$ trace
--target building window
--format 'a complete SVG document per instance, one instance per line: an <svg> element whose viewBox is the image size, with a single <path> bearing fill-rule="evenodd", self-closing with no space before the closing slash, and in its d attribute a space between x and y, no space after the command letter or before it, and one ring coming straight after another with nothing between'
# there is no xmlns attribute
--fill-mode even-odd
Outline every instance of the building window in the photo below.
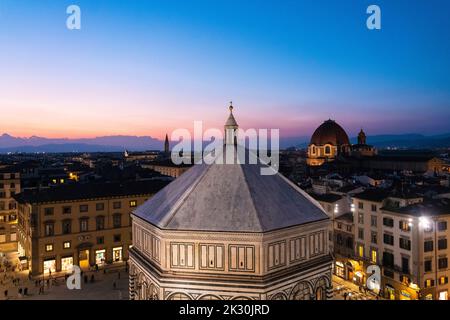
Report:
<svg viewBox="0 0 450 320"><path fill-rule="evenodd" d="M326 155L330 155L331 153L331 148L328 146L326 146L325 149L325 153Z"/></svg>
<svg viewBox="0 0 450 320"><path fill-rule="evenodd" d="M224 266L224 254L225 250L223 245L218 245L200 244L199 249L200 247L200 269L219 269L223 270Z"/></svg>
<svg viewBox="0 0 450 320"><path fill-rule="evenodd" d="M429 288L434 286L434 280L432 279L427 279L425 282L425 288Z"/></svg>
<svg viewBox="0 0 450 320"><path fill-rule="evenodd" d="M399 222L399 226L400 230L407 232L409 232L411 230L409 222L402 220L400 221Z"/></svg>
<svg viewBox="0 0 450 320"><path fill-rule="evenodd" d="M53 250L53 244L47 244L45 247L45 251L48 252L54 251Z"/></svg>
<svg viewBox="0 0 450 320"><path fill-rule="evenodd" d="M96 229L99 230L103 230L105 227L105 220L104 216L97 216L96 219Z"/></svg>
<svg viewBox="0 0 450 320"><path fill-rule="evenodd" d="M410 251L411 249L411 241L409 239L401 238L400 239L399 245L401 249L402 247L402 249Z"/></svg>
<svg viewBox="0 0 450 320"><path fill-rule="evenodd" d="M358 245L358 254L360 258L363 258L364 256L364 246L362 245Z"/></svg>
<svg viewBox="0 0 450 320"><path fill-rule="evenodd" d="M66 249L70 249L71 247L71 242L69 241L65 241L63 244L63 248Z"/></svg>
<svg viewBox="0 0 450 320"><path fill-rule="evenodd" d="M443 250L447 249L447 239L445 238L441 239L439 239L438 242L438 250Z"/></svg>
<svg viewBox="0 0 450 320"><path fill-rule="evenodd" d="M440 285L444 285L448 283L448 277L444 276L441 276L439 279L439 283Z"/></svg>
<svg viewBox="0 0 450 320"><path fill-rule="evenodd" d="M255 249L253 246L235 245L229 245L229 271L254 271L255 265L254 261L255 259Z"/></svg>
<svg viewBox="0 0 450 320"><path fill-rule="evenodd" d="M377 244L377 232L371 232L371 243L373 244Z"/></svg>
<svg viewBox="0 0 450 320"><path fill-rule="evenodd" d="M45 226L45 236L53 236L54 234L54 223L46 223Z"/></svg>
<svg viewBox="0 0 450 320"><path fill-rule="evenodd" d="M120 242L121 240L121 235L119 234L117 234L113 236L113 241L116 242Z"/></svg>
<svg viewBox="0 0 450 320"><path fill-rule="evenodd" d="M347 237L346 240L346 247L350 249L354 248L353 243L353 238L351 237Z"/></svg>
<svg viewBox="0 0 450 320"><path fill-rule="evenodd" d="M137 207L137 201L136 200L132 200L129 202L129 206L132 207Z"/></svg>
<svg viewBox="0 0 450 320"><path fill-rule="evenodd" d="M391 229L394 225L394 220L392 218L384 217L383 220L383 225L389 227L391 227Z"/></svg>
<svg viewBox="0 0 450 320"><path fill-rule="evenodd" d="M285 265L286 257L285 259L286 248L286 244L283 240L283 242L279 242L270 244L268 246L268 268L271 269L279 267Z"/></svg>
<svg viewBox="0 0 450 320"><path fill-rule="evenodd" d="M47 207L49 208L45 208L44 211L44 215L46 216L50 216L54 214L54 208L52 207Z"/></svg>
<svg viewBox="0 0 450 320"><path fill-rule="evenodd" d="M337 226L338 229L342 229L342 223L338 223Z"/></svg>
<svg viewBox="0 0 450 320"><path fill-rule="evenodd" d="M63 220L62 223L62 233L65 234L70 234L71 232L71 220Z"/></svg>
<svg viewBox="0 0 450 320"><path fill-rule="evenodd" d="M371 216L371 227L377 227L377 216Z"/></svg>
<svg viewBox="0 0 450 320"><path fill-rule="evenodd" d="M393 268L394 264L394 255L392 253L388 252L383 252L383 266L390 268Z"/></svg>
<svg viewBox="0 0 450 320"><path fill-rule="evenodd" d="M352 232L352 228L351 225L347 225L346 229L347 231L348 232Z"/></svg>
<svg viewBox="0 0 450 320"><path fill-rule="evenodd" d="M194 268L194 243L170 243L171 259L171 266L179 268Z"/></svg>
<svg viewBox="0 0 450 320"><path fill-rule="evenodd" d="M373 249L371 251L371 262L376 264L377 262L377 250Z"/></svg>
<svg viewBox="0 0 450 320"><path fill-rule="evenodd" d="M71 214L71 206L64 206L62 209L63 214Z"/></svg>
<svg viewBox="0 0 450 320"><path fill-rule="evenodd" d="M360 224L364 224L364 214L360 212L358 214L358 223Z"/></svg>
<svg viewBox="0 0 450 320"><path fill-rule="evenodd" d="M97 244L104 244L104 237L97 237L97 238L96 241L97 239Z"/></svg>
<svg viewBox="0 0 450 320"><path fill-rule="evenodd" d="M114 214L113 217L113 227L116 228L120 228L121 226L121 214Z"/></svg>
<svg viewBox="0 0 450 320"><path fill-rule="evenodd" d="M114 202L113 203L113 209L120 209L121 207L121 203L120 201L116 201Z"/></svg>
<svg viewBox="0 0 450 320"><path fill-rule="evenodd" d="M88 230L88 218L84 218L80 219L80 232L87 232Z"/></svg>
<svg viewBox="0 0 450 320"><path fill-rule="evenodd" d="M445 221L441 221L437 223L438 231L443 231L447 230L447 222Z"/></svg>
<svg viewBox="0 0 450 320"><path fill-rule="evenodd" d="M104 203L96 203L96 211L103 211L105 206L104 207Z"/></svg>
<svg viewBox="0 0 450 320"><path fill-rule="evenodd" d="M376 212L377 210L377 205L373 204L371 206L371 210L372 212Z"/></svg>
<svg viewBox="0 0 450 320"><path fill-rule="evenodd" d="M384 243L392 246L394 245L394 236L389 234L386 234L385 232L384 237Z"/></svg>
<svg viewBox="0 0 450 320"><path fill-rule="evenodd" d="M438 268L441 269L446 269L448 266L448 261L447 257L442 257L444 258L439 258L438 261Z"/></svg>
<svg viewBox="0 0 450 320"><path fill-rule="evenodd" d="M364 239L364 230L363 228L359 228L358 231L358 238L362 240Z"/></svg>
<svg viewBox="0 0 450 320"><path fill-rule="evenodd" d="M433 251L433 242L432 240L428 240L424 242L424 252L429 252Z"/></svg>
<svg viewBox="0 0 450 320"><path fill-rule="evenodd" d="M409 258L407 257L402 257L401 262L402 260L402 272L406 274L407 274L411 273L409 271Z"/></svg>
<svg viewBox="0 0 450 320"><path fill-rule="evenodd" d="M360 209L364 209L364 203L362 202L358 202L358 208Z"/></svg>
<svg viewBox="0 0 450 320"><path fill-rule="evenodd" d="M80 205L79 207L79 211L83 213L84 212L88 212L88 205L84 204L85 205Z"/></svg>
<svg viewBox="0 0 450 320"><path fill-rule="evenodd" d="M432 270L432 260L426 260L424 263L424 271L427 272L431 272Z"/></svg>

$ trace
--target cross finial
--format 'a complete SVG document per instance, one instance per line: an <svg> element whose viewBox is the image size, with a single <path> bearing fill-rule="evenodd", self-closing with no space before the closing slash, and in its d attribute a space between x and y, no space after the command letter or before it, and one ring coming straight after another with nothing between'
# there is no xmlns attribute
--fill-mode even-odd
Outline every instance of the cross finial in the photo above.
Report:
<svg viewBox="0 0 450 320"><path fill-rule="evenodd" d="M229 109L231 113L233 110L232 100L231 102L230 100L230 104Z"/></svg>

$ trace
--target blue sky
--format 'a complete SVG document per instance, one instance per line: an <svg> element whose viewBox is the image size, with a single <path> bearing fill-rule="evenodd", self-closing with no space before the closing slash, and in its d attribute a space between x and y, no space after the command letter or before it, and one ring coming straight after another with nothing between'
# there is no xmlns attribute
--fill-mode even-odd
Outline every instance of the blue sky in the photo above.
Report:
<svg viewBox="0 0 450 320"><path fill-rule="evenodd" d="M130 1L0 0L0 107L5 111L0 120L0 131L18 135L33 135L81 137L109 134L150 135L163 138L165 132L181 127L191 127L194 120L204 120L207 126L221 126L226 118L228 100L234 100L237 119L243 127L280 128L283 136L308 136L324 119L335 118L352 136L363 126L369 134L416 132L428 134L447 132L450 118L450 2L444 0L390 1L373 0L317 1L196 0ZM65 28L66 7L71 4L79 5L82 12L82 30L70 31ZM382 30L370 32L366 27L366 8L371 4L379 5L382 12Z"/></svg>

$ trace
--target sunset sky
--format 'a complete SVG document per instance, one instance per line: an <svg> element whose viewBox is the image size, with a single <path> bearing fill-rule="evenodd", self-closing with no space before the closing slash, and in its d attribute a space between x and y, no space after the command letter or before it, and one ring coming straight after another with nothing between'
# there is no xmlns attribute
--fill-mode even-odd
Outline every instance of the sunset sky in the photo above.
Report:
<svg viewBox="0 0 450 320"><path fill-rule="evenodd" d="M0 0L0 132L18 136L68 137L73 138L107 135L150 135L159 139L176 128L192 128L193 120L203 120L206 127L222 127L226 119L228 102L233 99L236 118L243 128L281 128L281 136L309 136L320 123L329 118L335 119L353 136L362 126L369 135L391 133L414 133L434 134L450 132L450 1L442 0L370 0L315 1L219 0L147 0L122 1L90 0ZM377 3L382 9L382 31L369 31L366 27L366 7ZM79 5L82 12L82 30L69 31L66 27L66 7L71 4Z"/></svg>

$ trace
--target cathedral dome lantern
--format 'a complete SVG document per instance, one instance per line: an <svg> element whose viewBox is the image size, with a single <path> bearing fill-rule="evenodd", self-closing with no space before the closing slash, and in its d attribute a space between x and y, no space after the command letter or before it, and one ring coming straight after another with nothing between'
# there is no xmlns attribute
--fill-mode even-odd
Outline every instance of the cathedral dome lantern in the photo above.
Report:
<svg viewBox="0 0 450 320"><path fill-rule="evenodd" d="M237 130L239 127L234 117L233 112L234 107L233 106L231 101L230 103L229 109L230 113L229 116L226 122L224 127L225 135L225 144L228 145L236 145L237 143Z"/></svg>

